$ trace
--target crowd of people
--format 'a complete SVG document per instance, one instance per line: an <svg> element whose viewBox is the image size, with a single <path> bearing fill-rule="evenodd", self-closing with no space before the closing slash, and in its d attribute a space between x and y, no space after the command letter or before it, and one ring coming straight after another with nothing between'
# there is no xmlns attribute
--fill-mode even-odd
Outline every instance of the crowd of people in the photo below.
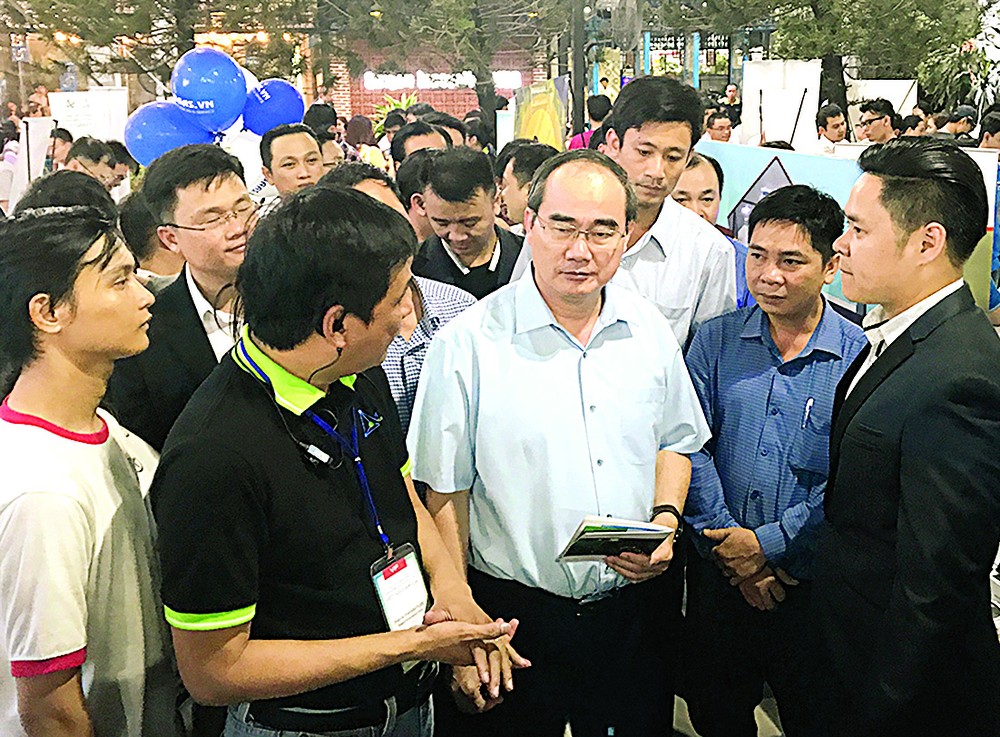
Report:
<svg viewBox="0 0 1000 737"><path fill-rule="evenodd" d="M725 172L714 159L693 151L700 137L740 125L735 84L709 116L697 91L667 77L643 77L587 105L592 128L565 151L520 138L494 154L481 112L461 120L421 105L387 114L381 140L363 116L344 121L327 101L261 137L263 173L278 195L255 202L241 161L215 145L184 145L156 159L120 206L108 192L129 165L108 143L53 137L53 172L34 181L0 225L0 446L7 481L0 490L0 696L0 733L24 737L535 736L670 736L678 693L702 737L756 735L754 711L769 686L787 736L1000 735L1000 641L990 614L989 578L1000 546L1000 341L963 279L963 266L987 231L988 201L981 170L960 146L967 115L934 136L895 136L895 114L875 104L863 113L869 146L846 208L811 186L791 185L768 193L751 212L747 244L716 226ZM657 523L667 537L650 553L627 546L597 561L558 561L561 550L587 514ZM864 318L823 297L838 271L848 300L873 306ZM842 112L826 106L816 122L829 141L846 130ZM1000 139L984 117L982 142Z"/></svg>

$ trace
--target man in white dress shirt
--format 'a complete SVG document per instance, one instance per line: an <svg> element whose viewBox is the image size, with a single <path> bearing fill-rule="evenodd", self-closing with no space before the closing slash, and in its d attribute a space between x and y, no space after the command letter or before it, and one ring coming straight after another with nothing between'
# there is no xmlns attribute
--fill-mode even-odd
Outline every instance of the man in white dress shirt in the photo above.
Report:
<svg viewBox="0 0 1000 737"><path fill-rule="evenodd" d="M608 515L678 526L690 478L690 455L710 436L676 339L660 312L629 290L610 284L635 221L636 201L625 171L601 153L581 148L544 161L534 177L524 221L534 260L532 271L464 312L438 332L425 360L409 434L415 478L428 483L428 506L458 565L467 572L473 592L496 617L515 610L520 621L518 648L532 660L533 668L517 673L517 689L499 699L481 693L473 671L456 668L454 692L484 714L446 734L562 736L568 720L575 734L651 735L667 728L672 712L672 622L659 581L681 572L670 567L675 537L671 536L650 555L627 552L596 562L557 562L558 555L586 514Z"/></svg>
<svg viewBox="0 0 1000 737"><path fill-rule="evenodd" d="M680 344L684 347L701 323L736 308L735 266L730 242L712 226L670 198L701 134L703 106L695 89L665 77L644 77L628 83L619 95L607 126L605 152L626 170L638 196L638 214L613 283L631 288L654 303L669 321Z"/></svg>

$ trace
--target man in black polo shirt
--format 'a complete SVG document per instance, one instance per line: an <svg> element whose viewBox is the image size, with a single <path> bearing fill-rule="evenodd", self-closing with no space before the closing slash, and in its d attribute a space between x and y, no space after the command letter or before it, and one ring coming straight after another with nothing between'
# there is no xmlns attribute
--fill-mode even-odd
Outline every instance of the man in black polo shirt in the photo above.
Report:
<svg viewBox="0 0 1000 737"><path fill-rule="evenodd" d="M428 165L427 183L423 192L423 207L435 234L423 243L413 263L413 271L417 275L455 285L481 299L509 282L522 247L523 238L495 225L496 185L489 156L463 146L439 152Z"/></svg>
<svg viewBox="0 0 1000 737"><path fill-rule="evenodd" d="M247 324L238 343L194 395L167 439L152 491L163 565L163 599L183 681L198 702L230 705L225 736L263 737L292 732L335 734L373 728L393 737L430 737L432 728L428 698L436 661L479 666L485 689L511 688L510 664L527 664L507 645L516 623L493 622L472 600L413 488L405 444L384 373L378 367L411 306L409 287L411 257L417 243L404 217L361 193L313 188L295 196L257 229L237 278Z"/></svg>

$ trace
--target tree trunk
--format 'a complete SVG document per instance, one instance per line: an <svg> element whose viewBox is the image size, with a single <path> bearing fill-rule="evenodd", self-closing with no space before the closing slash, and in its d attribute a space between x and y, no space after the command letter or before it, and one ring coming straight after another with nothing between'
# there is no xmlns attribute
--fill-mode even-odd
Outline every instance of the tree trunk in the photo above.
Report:
<svg viewBox="0 0 1000 737"><path fill-rule="evenodd" d="M195 47L195 31L194 26L198 8L198 0L175 0L175 31L176 45L178 56L182 55Z"/></svg>
<svg viewBox="0 0 1000 737"><path fill-rule="evenodd" d="M843 59L839 54L829 53L822 57L822 67L820 87L820 101L827 100L831 103L839 105L846 113L847 109L846 86L844 75Z"/></svg>
<svg viewBox="0 0 1000 737"><path fill-rule="evenodd" d="M496 110L496 93L491 70L476 73L477 82L475 88L479 107L483 113L483 119L488 129L490 137L490 142L495 148L496 144L495 116Z"/></svg>

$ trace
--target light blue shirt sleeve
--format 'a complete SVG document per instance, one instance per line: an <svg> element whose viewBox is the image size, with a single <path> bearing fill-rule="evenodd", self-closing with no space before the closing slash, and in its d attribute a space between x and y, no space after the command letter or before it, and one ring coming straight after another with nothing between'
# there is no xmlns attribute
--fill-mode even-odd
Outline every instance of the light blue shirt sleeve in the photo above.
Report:
<svg viewBox="0 0 1000 737"><path fill-rule="evenodd" d="M704 447L691 456L692 474L685 510L685 520L697 532L707 529L716 529L739 526L730 513L726 503L721 480L710 451L713 442L709 441ZM714 396L711 367L713 363L711 356L712 326L707 324L695 334L686 357L687 366L704 415L710 428L715 426L713 419Z"/></svg>
<svg viewBox="0 0 1000 737"><path fill-rule="evenodd" d="M451 493L471 489L475 476L475 429L476 391L473 385L475 354L471 341L463 340L464 336L445 329L431 342L422 369L407 440L408 448L413 464L412 475L414 479L425 483L436 492Z"/></svg>
<svg viewBox="0 0 1000 737"><path fill-rule="evenodd" d="M664 362L665 366L666 395L663 405L664 413L661 419L661 430L659 434L659 449L682 454L692 454L698 452L710 437L710 430L697 394L686 366L683 355L671 332L665 330L664 335L669 338L673 354Z"/></svg>

